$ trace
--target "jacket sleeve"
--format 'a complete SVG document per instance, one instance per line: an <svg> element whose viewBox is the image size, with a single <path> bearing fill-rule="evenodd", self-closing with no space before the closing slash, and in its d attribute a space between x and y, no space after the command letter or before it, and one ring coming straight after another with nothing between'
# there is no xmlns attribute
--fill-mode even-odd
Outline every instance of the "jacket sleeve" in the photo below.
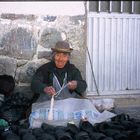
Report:
<svg viewBox="0 0 140 140"><path fill-rule="evenodd" d="M85 80L84 81L81 75L81 73L76 67L73 71L73 80L76 80L77 82L77 89L76 87L75 92L82 96L84 93L87 87L87 84Z"/></svg>

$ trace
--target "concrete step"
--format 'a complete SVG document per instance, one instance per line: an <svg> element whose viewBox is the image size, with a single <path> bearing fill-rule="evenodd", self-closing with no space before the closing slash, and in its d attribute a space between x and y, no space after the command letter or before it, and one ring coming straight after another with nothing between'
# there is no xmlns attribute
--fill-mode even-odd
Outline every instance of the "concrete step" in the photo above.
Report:
<svg viewBox="0 0 140 140"><path fill-rule="evenodd" d="M115 95L111 96L97 96L91 97L89 98L100 99L114 99L114 110L116 114L124 113L129 115L132 118L140 119L140 95L136 94L138 95L119 95L113 96Z"/></svg>
<svg viewBox="0 0 140 140"><path fill-rule="evenodd" d="M90 96L87 98L100 99L107 99L105 98L110 99L114 99L114 102L115 106L120 107L136 106L140 106L140 94L135 94L137 95L114 95L110 96L112 95L106 95L94 96Z"/></svg>

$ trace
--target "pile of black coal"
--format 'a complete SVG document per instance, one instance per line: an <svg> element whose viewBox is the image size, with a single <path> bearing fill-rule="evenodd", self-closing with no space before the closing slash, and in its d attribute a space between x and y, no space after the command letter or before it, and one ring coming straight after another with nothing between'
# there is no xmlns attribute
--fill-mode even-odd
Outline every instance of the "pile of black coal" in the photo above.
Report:
<svg viewBox="0 0 140 140"><path fill-rule="evenodd" d="M33 100L28 98L24 93L18 92L14 93L15 83L15 82L14 78L10 75L0 75L0 119L4 119L8 121L8 122L13 124L14 123L18 123L20 120L25 118L26 117L26 113L29 108L30 108L32 103L33 103Z"/></svg>
<svg viewBox="0 0 140 140"><path fill-rule="evenodd" d="M9 127L9 129L4 130L0 132L0 139L3 140L140 140L140 120L138 120L131 118L126 114L119 114L111 119L111 121L108 121L92 125L89 121L85 121L81 120L78 126L74 124L68 123L67 126L54 126L49 124L43 123L41 127L39 128L33 128L25 127L18 125L13 125Z"/></svg>
<svg viewBox="0 0 140 140"><path fill-rule="evenodd" d="M24 118L25 117L25 113L28 108L29 108L31 104L31 100L24 96L24 95L25 94L21 93L18 92L13 94L7 98L5 98L4 102L1 106L0 109L0 118L2 118L12 123L17 122Z"/></svg>

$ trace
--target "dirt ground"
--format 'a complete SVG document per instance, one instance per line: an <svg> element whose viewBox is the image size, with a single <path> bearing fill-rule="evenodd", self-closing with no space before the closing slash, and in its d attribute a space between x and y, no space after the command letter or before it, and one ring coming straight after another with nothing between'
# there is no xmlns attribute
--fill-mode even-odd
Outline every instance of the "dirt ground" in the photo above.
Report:
<svg viewBox="0 0 140 140"><path fill-rule="evenodd" d="M127 106L129 107L116 107L115 109L115 113L118 114L123 113L128 114L131 118L140 119L140 106L129 106L131 107Z"/></svg>

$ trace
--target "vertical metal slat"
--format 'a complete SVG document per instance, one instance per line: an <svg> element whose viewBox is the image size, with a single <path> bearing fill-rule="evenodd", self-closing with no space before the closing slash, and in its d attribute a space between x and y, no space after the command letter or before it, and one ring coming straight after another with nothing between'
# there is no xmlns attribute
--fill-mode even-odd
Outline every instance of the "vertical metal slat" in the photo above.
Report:
<svg viewBox="0 0 140 140"><path fill-rule="evenodd" d="M92 31L93 33L92 29L93 25L93 21L91 20L94 18L89 17L88 20L88 45L87 43L88 47L88 50L89 54L87 54L88 61L87 62L86 67L87 65L86 69L88 69L88 73L86 73L86 79L88 83L88 91L92 91L94 88L92 86L92 80L93 78L91 74L92 73L91 69L90 60L89 61L90 58L88 57L91 57L92 53L91 54L92 50L93 42L92 41L93 35Z"/></svg>
<svg viewBox="0 0 140 140"><path fill-rule="evenodd" d="M98 12L101 12L101 1L98 1Z"/></svg>
<svg viewBox="0 0 140 140"><path fill-rule="evenodd" d="M134 11L134 1L132 1L131 4L131 12L133 15Z"/></svg>
<svg viewBox="0 0 140 140"><path fill-rule="evenodd" d="M121 0L120 7L120 12L123 13L123 6L124 2L122 1Z"/></svg>
<svg viewBox="0 0 140 140"><path fill-rule="evenodd" d="M89 39L89 49L91 57L92 58L95 77L100 94L104 94L108 92L113 92L118 91L118 93L121 91L125 91L126 93L130 90L135 90L139 89L140 91L140 53L139 55L140 47L139 48L140 40L140 18L120 16L118 14L116 17L112 16L98 16L95 14L97 16L90 17L89 20L90 21L88 25L92 27L88 27ZM89 85L88 90L91 92L96 91L95 86L95 84L91 75L91 70L90 66L87 66L87 75L89 76L87 79L88 87ZM90 65L89 63L86 64Z"/></svg>
<svg viewBox="0 0 140 140"><path fill-rule="evenodd" d="M112 1L109 1L109 11L111 14L112 10Z"/></svg>

